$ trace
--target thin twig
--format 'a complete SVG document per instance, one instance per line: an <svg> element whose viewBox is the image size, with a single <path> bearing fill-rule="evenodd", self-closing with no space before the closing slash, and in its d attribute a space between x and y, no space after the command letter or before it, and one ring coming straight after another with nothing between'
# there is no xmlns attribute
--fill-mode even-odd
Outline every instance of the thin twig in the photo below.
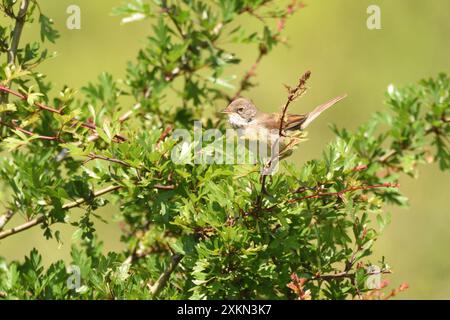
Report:
<svg viewBox="0 0 450 320"><path fill-rule="evenodd" d="M169 251L173 253L172 249L167 244L161 243L156 243L147 247L144 243L145 235L149 230L152 224L152 220L147 220L142 227L137 228L133 231L128 231L123 228L122 231L127 234L127 237L132 237L138 240L132 249L128 257L124 260L123 264L132 264L136 262L141 259L145 258L151 254L167 252Z"/></svg>
<svg viewBox="0 0 450 320"><path fill-rule="evenodd" d="M288 98L284 106L283 106L281 115L280 120L279 134L280 138L283 134L284 126L284 121L289 105L294 101L306 91L306 83L308 79L309 79L311 75L311 71L306 71L303 75L299 80L299 82L296 87L293 88L287 87L288 91Z"/></svg>
<svg viewBox="0 0 450 320"><path fill-rule="evenodd" d="M334 274L329 274L319 275L321 274L316 275L312 278L309 280L323 280L327 281L332 280L346 278L355 278L356 274L357 273L349 273L348 271L345 271ZM371 275L388 274L393 273L389 270L383 270L379 271L375 271L367 273L366 275Z"/></svg>
<svg viewBox="0 0 450 320"><path fill-rule="evenodd" d="M311 195L306 196L299 198L290 199L287 203L293 203L308 199L324 197L325 196L341 196L345 193L354 191L359 190L366 190L378 188L398 188L400 184L396 183L383 183L385 184L367 185L350 187L340 191L336 192L321 192Z"/></svg>
<svg viewBox="0 0 450 320"><path fill-rule="evenodd" d="M81 198L69 203L63 205L62 210L69 210L79 206L105 194L118 190L122 188L122 186L113 185L93 193L89 199ZM36 218L16 227L0 232L0 239L3 239L20 232L24 231L42 223L46 220L44 216L40 216ZM177 187L174 185L166 185L156 184L152 187L159 190L173 190Z"/></svg>
<svg viewBox="0 0 450 320"><path fill-rule="evenodd" d="M122 188L122 186L115 186L113 185L93 193L92 197L89 199L81 198L69 203L65 204L62 208L64 210L69 210L73 208L78 207L83 204L93 199L101 196L108 193L118 190ZM42 223L45 221L45 216L40 216L36 218L16 227L0 232L0 239L3 239L20 232L24 231Z"/></svg>
<svg viewBox="0 0 450 320"><path fill-rule="evenodd" d="M399 153L399 150L395 150L393 149L382 155L384 156L379 157L377 161L383 164ZM428 135L434 132L434 133L439 134L439 131L436 126L432 126L425 131L425 135ZM440 119L442 123L450 123L450 117L448 117L443 114Z"/></svg>
<svg viewBox="0 0 450 320"><path fill-rule="evenodd" d="M255 61L250 68L245 74L240 83L240 86L232 98L227 98L231 101L239 97L250 85L250 79L255 76L257 67L258 67L263 57L268 54L268 49L264 45L260 45L258 49L258 55ZM302 8L303 4L298 4L297 0L293 0L287 7L284 12L279 21L277 27L277 32L271 37L275 40L277 39L284 29L286 24L286 20L289 16L293 15L298 8ZM255 10L250 7L244 7L240 13L246 12L264 22L263 18L255 12ZM260 5L261 7L272 1L270 0L264 0Z"/></svg>
<svg viewBox="0 0 450 320"><path fill-rule="evenodd" d="M174 185L166 185L156 184L152 187L159 190L173 190L177 187Z"/></svg>
<svg viewBox="0 0 450 320"><path fill-rule="evenodd" d="M76 119L72 119L73 123L72 126L79 125L84 128L95 131L97 130L96 124L91 122L82 122ZM23 100L27 100L27 96L0 84L0 91L9 93ZM43 110L46 110L50 112L58 114L62 114L62 109L56 109L45 105L41 103L35 102L34 105ZM122 142L127 140L125 137L119 134L115 134L114 139L118 142ZM41 139L52 140L57 140L57 137L52 137L40 136ZM129 116L128 114L127 116L118 120L121 122L125 121ZM27 134L29 134L32 132L26 131L21 131ZM137 108L133 108L133 110L137 110Z"/></svg>
<svg viewBox="0 0 450 320"><path fill-rule="evenodd" d="M306 91L306 81L310 78L311 72L307 70L299 80L299 82L295 88L288 88L288 92L289 92L287 101L284 106L282 110L282 114L280 120L279 136L275 143L278 144L284 128L284 119L286 115L287 110L291 102L292 102L296 99ZM290 144L289 144L284 147L282 151L272 155L271 159L265 164L260 176L261 192L257 195L255 203L256 205L256 210L259 211L262 209L262 205L263 195L267 193L266 185L267 177L267 172L266 168L270 168L272 165L274 160L279 159L281 154L287 149Z"/></svg>
<svg viewBox="0 0 450 320"><path fill-rule="evenodd" d="M250 69L246 72L240 83L240 86L234 95L231 99L228 99L231 101L239 97L243 91L247 89L250 84L249 82L252 77L255 76L257 67L258 67L263 57L267 54L267 50L260 46L259 49L258 55L256 60L252 65Z"/></svg>
<svg viewBox="0 0 450 320"><path fill-rule="evenodd" d="M263 195L267 194L266 185L266 181L267 175L263 174L260 175L260 180L261 188L260 193L257 195L255 203L256 203L256 210L259 211L262 209L262 205Z"/></svg>
<svg viewBox="0 0 450 320"><path fill-rule="evenodd" d="M7 127L13 130L16 130L26 134L27 135L34 137L38 139L45 140L59 140L59 137L57 136L45 136L36 134L19 126L5 123L0 117L0 125L6 126Z"/></svg>
<svg viewBox="0 0 450 320"><path fill-rule="evenodd" d="M13 95L21 99L22 100L27 100L28 97L25 95L15 91L5 86L1 85L0 86L0 91L8 93ZM53 113L61 114L62 111L47 106L43 104L38 102L34 102L34 105L41 109L49 111Z"/></svg>
<svg viewBox="0 0 450 320"><path fill-rule="evenodd" d="M138 240L135 245L134 245L130 255L125 259L124 264L131 264L135 262L137 260L145 256L146 256L146 254L138 252L141 244L141 240L138 234L140 232L145 234L149 229L150 225L150 220L148 220L142 228L136 228L133 232L129 233L129 236L131 236L138 239Z"/></svg>
<svg viewBox="0 0 450 320"><path fill-rule="evenodd" d="M136 111L141 108L141 105L142 104L138 103L134 105L131 110L130 110L125 113L119 118L119 122L122 123L129 119L130 116Z"/></svg>
<svg viewBox="0 0 450 320"><path fill-rule="evenodd" d="M284 128L284 119L286 115L289 105L306 91L306 83L312 73L307 70L299 80L299 82L295 88L288 87L288 98L283 108L280 120L279 135L278 139L276 143L279 144L279 139L282 135ZM281 154L288 148L290 144L289 144L284 147L282 151L274 154L265 166L261 173L260 180L261 187L261 191L258 195L256 199L256 207L259 212L262 206L262 195L267 194L266 185L267 174L266 169L272 167L273 161L280 157Z"/></svg>
<svg viewBox="0 0 450 320"><path fill-rule="evenodd" d="M95 154L94 153L90 153L87 157L88 157L88 159L84 161L84 164L92 160L93 160L97 159L120 164L126 167L131 167L133 166L123 160L117 159Z"/></svg>
<svg viewBox="0 0 450 320"><path fill-rule="evenodd" d="M15 58L16 60L17 51L23 28L25 23L26 17L27 12L29 4L29 0L23 0L21 3L19 11L15 19L16 20L14 28L10 47L8 51L8 64L14 64Z"/></svg>
<svg viewBox="0 0 450 320"><path fill-rule="evenodd" d="M383 163L385 163L391 158L397 154L397 151L395 150L390 150L378 159L378 162Z"/></svg>
<svg viewBox="0 0 450 320"><path fill-rule="evenodd" d="M181 254L174 254L171 258L170 264L166 270L150 288L151 294L152 292L153 297L157 297L158 295L161 291L166 285L171 275L174 271L180 262L183 257Z"/></svg>
<svg viewBox="0 0 450 320"><path fill-rule="evenodd" d="M167 5L166 1L162 1L162 12L167 14L169 18L172 22L177 30L179 34L182 39L185 39L186 37L180 26L178 22L175 18L170 11L170 8L167 7Z"/></svg>
<svg viewBox="0 0 450 320"><path fill-rule="evenodd" d="M285 26L287 18L291 15L293 15L296 11L297 10L305 7L305 5L297 0L292 0L290 4L287 7L285 11L278 21L278 27L277 25L278 31L278 33L281 33Z"/></svg>
<svg viewBox="0 0 450 320"><path fill-rule="evenodd" d="M160 145L168 135L169 135L171 131L172 133L173 127L170 125L169 124L161 134L157 141L156 146L156 148L159 148Z"/></svg>
<svg viewBox="0 0 450 320"><path fill-rule="evenodd" d="M94 131L96 134L97 127L95 123L89 122L80 122L79 120L73 119L73 125L77 125L78 123L81 127ZM113 137L115 142L122 142L127 141L127 138L119 134L117 134ZM91 141L98 139L98 135L94 138L96 139L92 139Z"/></svg>
<svg viewBox="0 0 450 320"><path fill-rule="evenodd" d="M0 217L0 231L3 230L4 227L10 220L14 215L14 212L12 210L8 210L6 213L1 216Z"/></svg>

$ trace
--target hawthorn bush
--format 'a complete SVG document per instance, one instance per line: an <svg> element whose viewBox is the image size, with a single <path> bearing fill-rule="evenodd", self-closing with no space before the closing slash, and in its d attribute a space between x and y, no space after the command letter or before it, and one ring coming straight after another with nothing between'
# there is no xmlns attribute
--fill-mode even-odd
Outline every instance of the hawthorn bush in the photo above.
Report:
<svg viewBox="0 0 450 320"><path fill-rule="evenodd" d="M0 72L0 179L5 207L0 219L0 240L32 228L41 228L44 238L60 240L60 234L52 229L55 224L72 224L79 244L72 247L72 262L57 261L45 269L41 263L41 254L34 248L24 261L7 261L0 257L0 297L6 299L333 299L381 297L368 282L370 277L391 272L386 261L371 261L372 245L391 218L382 208L387 203L404 206L408 200L399 192L398 179L403 173L415 178L418 164L437 162L442 170L450 169L448 138L450 131L450 79L445 73L404 88L389 87L385 97L389 110L374 115L371 120L354 131L333 127L336 137L324 150L322 157L299 167L286 160L281 161L282 173L261 177L260 165L194 164L175 164L170 155L179 141L172 136L174 128L192 129L194 120L201 120L204 129L213 128L225 129L226 122L214 112L214 104L224 104L253 86L254 71L261 59L284 40L281 35L287 19L303 7L297 0L284 4L269 0L155 1L135 0L113 9L114 14L123 16L123 22L151 19L154 28L134 61L128 64L126 79L117 79L105 72L78 92L70 87L56 88L39 71L39 65L50 56L44 48L45 42L57 40L59 34L36 0L3 0L0 9L8 23L0 28L0 50L2 57ZM114 208L123 232L121 239L128 248L121 252L104 252L94 229L94 219L103 219L96 211L108 205ZM222 44L226 42L257 49L257 60L240 82L223 75L227 67L240 63L240 59ZM24 44L19 41L24 24L36 24L41 30L41 39ZM242 15L258 20L259 30L252 32L239 24ZM83 213L77 220L70 214L73 208L81 208ZM13 226L8 225L14 215L24 220Z"/></svg>

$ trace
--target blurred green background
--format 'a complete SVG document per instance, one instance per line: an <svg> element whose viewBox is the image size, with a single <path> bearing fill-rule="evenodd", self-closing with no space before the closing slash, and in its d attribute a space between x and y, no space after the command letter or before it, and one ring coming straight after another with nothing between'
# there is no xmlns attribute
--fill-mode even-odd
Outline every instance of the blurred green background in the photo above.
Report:
<svg viewBox="0 0 450 320"><path fill-rule="evenodd" d="M423 1L419 0L305 0L306 7L289 19L284 35L288 37L289 46L279 46L263 60L257 71L258 86L245 94L265 111L277 111L286 97L282 83L293 84L301 73L308 69L312 71L309 93L292 107L291 112L306 112L318 104L341 93L349 93L347 99L328 111L309 128L309 140L290 159L300 165L306 161L320 156L324 146L334 138L328 127L329 122L352 129L369 119L374 111L386 110L383 104L384 92L390 83L400 87L425 77L435 76L439 71L450 72L450 2L446 0ZM404 176L401 180L401 190L411 200L409 209L387 208L392 214L392 221L376 244L373 262L384 255L395 272L388 277L392 287L407 282L411 287L398 298L450 299L450 256L447 251L450 240L450 210L447 205L450 192L450 175L439 171L437 166L421 166L418 181ZM47 0L40 2L43 12L53 18L61 36L54 45L48 45L49 50L58 52L57 57L43 64L40 69L58 90L65 84L76 89L95 80L99 73L107 71L118 77L124 77L126 62L134 59L150 31L150 20L120 26L120 18L111 16L111 8L120 4L119 0ZM62 232L64 244L60 245L54 240L44 241L40 228L33 229L2 241L0 245L0 254L8 259L21 259L35 246L42 252L46 265L57 259L69 259L72 228L58 227ZM110 223L96 223L100 238L105 244L105 251L121 249L119 225L111 219L117 211L113 206L100 212ZM381 7L381 30L368 30L366 26L367 8L371 3ZM75 4L81 7L81 30L66 29L67 6ZM242 64L233 70L239 77L253 62L257 54L255 48L242 47L235 50L244 59ZM38 36L38 30L28 25L24 31L24 41ZM257 21L244 19L243 23L257 24ZM20 221L16 218L10 225ZM225 106L217 105L218 110Z"/></svg>

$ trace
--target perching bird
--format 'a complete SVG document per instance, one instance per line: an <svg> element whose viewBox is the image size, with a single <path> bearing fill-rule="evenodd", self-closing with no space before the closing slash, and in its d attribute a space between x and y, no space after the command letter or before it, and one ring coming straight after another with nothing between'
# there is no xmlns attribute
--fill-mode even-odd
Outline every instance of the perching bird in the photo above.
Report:
<svg viewBox="0 0 450 320"><path fill-rule="evenodd" d="M228 115L229 122L234 128L243 130L243 135L248 139L261 139L261 137L268 137L271 142L277 139L280 127L281 115L277 113L266 113L259 111L257 107L253 104L251 100L244 98L237 98L228 105L222 112ZM284 119L283 132L294 132L303 130L324 111L338 102L348 95L344 94L333 99L315 108L312 112L304 114L286 114Z"/></svg>

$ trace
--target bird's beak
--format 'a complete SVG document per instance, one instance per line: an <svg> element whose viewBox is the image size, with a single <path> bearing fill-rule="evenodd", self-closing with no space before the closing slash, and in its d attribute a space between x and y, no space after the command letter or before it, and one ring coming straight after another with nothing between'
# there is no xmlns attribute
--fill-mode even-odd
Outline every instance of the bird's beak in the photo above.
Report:
<svg viewBox="0 0 450 320"><path fill-rule="evenodd" d="M230 111L229 106L226 107L226 108L219 112L221 113L228 114L226 113L231 113L231 109Z"/></svg>

